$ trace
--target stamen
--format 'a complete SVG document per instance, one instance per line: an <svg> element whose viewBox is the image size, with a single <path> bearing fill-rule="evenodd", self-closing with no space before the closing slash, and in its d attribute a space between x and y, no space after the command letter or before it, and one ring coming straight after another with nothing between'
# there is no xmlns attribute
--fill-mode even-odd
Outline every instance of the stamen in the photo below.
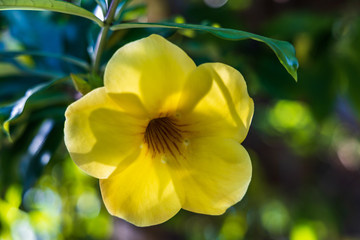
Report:
<svg viewBox="0 0 360 240"><path fill-rule="evenodd" d="M148 124L145 131L144 137L144 141L153 155L153 158L157 154L166 154L168 153L174 157L176 153L182 155L180 146L183 141L182 130L180 129L181 125L177 124L174 120L169 117L159 117L161 118L152 119Z"/></svg>

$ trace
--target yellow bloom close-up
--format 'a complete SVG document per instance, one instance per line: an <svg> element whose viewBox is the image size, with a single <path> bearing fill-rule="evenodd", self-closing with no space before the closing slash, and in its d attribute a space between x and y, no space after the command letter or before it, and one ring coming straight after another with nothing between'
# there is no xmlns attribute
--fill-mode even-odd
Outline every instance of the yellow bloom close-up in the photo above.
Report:
<svg viewBox="0 0 360 240"><path fill-rule="evenodd" d="M221 63L207 63L197 66L185 52L159 35L152 35L123 46L115 53L106 66L104 77L104 87L97 88L70 105L66 111L65 134L65 143L74 162L86 173L100 180L101 194L106 207L111 214L139 226L148 226L161 223L171 218L181 209L203 214L216 215L222 214L230 207L242 199L248 187L251 177L252 169L249 155L240 143L244 140L248 132L254 109L253 102L248 94L246 84L242 76L236 69Z"/></svg>

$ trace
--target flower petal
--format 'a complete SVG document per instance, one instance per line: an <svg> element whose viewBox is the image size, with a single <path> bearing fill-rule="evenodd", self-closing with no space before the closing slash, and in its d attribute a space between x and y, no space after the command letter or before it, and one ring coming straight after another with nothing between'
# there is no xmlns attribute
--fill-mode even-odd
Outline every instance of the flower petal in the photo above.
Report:
<svg viewBox="0 0 360 240"><path fill-rule="evenodd" d="M188 74L193 71L196 67L195 63L189 58L185 52L175 45L158 35L150 35L152 36L132 42L119 49L110 60L107 65L104 76L104 81L105 87L108 93L132 93L138 95L141 100L150 114L155 115L170 109L175 109L178 102L179 96Z"/></svg>
<svg viewBox="0 0 360 240"><path fill-rule="evenodd" d="M137 95L129 93L119 93L115 94L109 94L112 100L125 112L130 115L135 116L139 118L148 118L149 120L149 114L145 108L139 97Z"/></svg>
<svg viewBox="0 0 360 240"><path fill-rule="evenodd" d="M202 69L204 68L198 68L190 73L182 91L177 108L177 112L181 114L181 115L186 114L193 110L200 100L209 92L211 88L213 83L213 79L209 76L209 72Z"/></svg>
<svg viewBox="0 0 360 240"><path fill-rule="evenodd" d="M226 209L233 205L242 199L248 187L251 177L252 168L250 159L248 153L236 140L216 138L197 138L190 141L185 159L177 162L178 166L171 168L176 183L177 191L182 193L185 197L183 204L183 208L193 212L212 215L218 215L224 213Z"/></svg>
<svg viewBox="0 0 360 240"><path fill-rule="evenodd" d="M235 69L227 65L219 63L206 63L198 67L190 76L190 80L200 82L205 86L210 78L212 82L211 87L208 91L202 90L206 95L197 101L193 101L192 112L184 116L182 121L186 122L190 126L188 131L193 132L193 136L210 137L208 136L228 137L236 139L240 142L244 140L249 129L254 110L253 100L249 97L246 84L241 74Z"/></svg>
<svg viewBox="0 0 360 240"><path fill-rule="evenodd" d="M101 191L104 202L107 209L112 215L122 218L138 226L148 226L162 223L174 216L180 210L181 206L180 200L175 191L174 185L166 165L161 162L159 158L153 158L149 152L144 148L140 155L134 160L130 166L119 166L117 170L107 179L100 179L100 185Z"/></svg>
<svg viewBox="0 0 360 240"><path fill-rule="evenodd" d="M89 93L79 100L69 106L65 114L66 115L65 128L65 143L74 162L83 170L87 173L97 178L106 178L112 173L120 162L139 148L142 142L142 134L147 124L146 120L139 119L119 111L119 108L107 95L104 88L98 88Z"/></svg>

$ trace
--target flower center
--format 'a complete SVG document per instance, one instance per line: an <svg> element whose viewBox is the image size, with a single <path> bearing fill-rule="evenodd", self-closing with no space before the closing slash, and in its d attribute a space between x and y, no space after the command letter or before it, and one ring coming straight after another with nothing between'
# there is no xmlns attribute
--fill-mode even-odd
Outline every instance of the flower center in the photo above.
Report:
<svg viewBox="0 0 360 240"><path fill-rule="evenodd" d="M181 144L183 140L182 132L180 128L182 126L175 122L175 121L168 117L162 117L160 118L152 119L148 124L146 128L144 137L144 141L148 146L149 149L152 153L154 157L157 154L163 154L170 153L174 157L179 154L181 155Z"/></svg>

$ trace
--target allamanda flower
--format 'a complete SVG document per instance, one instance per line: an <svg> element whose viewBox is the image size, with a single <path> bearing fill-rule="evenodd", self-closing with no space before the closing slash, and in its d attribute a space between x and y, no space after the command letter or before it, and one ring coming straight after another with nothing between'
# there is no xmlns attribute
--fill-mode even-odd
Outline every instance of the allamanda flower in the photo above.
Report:
<svg viewBox="0 0 360 240"><path fill-rule="evenodd" d="M110 60L106 68L104 78L104 87L97 88L69 106L66 112L65 133L65 142L72 158L79 167L90 175L100 179L100 187L105 206L111 214L124 219L138 226L147 226L161 223L171 218L182 208L193 212L214 215L222 214L228 208L242 199L248 187L251 177L251 163L248 153L240 144L247 134L253 114L253 102L247 92L246 84L241 74L232 67L219 63L208 63L198 66L179 48L158 35L151 36L128 44L118 50Z"/></svg>

